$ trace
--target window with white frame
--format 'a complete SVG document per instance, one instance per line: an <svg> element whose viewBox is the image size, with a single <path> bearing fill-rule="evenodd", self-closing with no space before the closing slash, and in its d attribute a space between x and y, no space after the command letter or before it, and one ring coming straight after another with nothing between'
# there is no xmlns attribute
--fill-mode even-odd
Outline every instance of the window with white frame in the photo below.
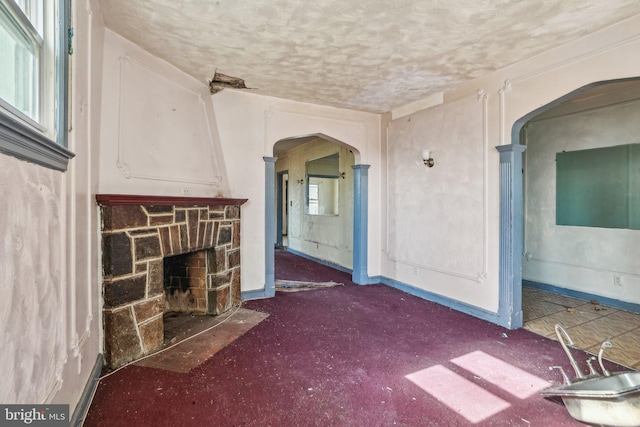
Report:
<svg viewBox="0 0 640 427"><path fill-rule="evenodd" d="M0 0L0 86L0 151L13 156L59 170L66 170L68 159L74 156L66 147L67 121L66 106L67 102L68 50L68 0Z"/></svg>

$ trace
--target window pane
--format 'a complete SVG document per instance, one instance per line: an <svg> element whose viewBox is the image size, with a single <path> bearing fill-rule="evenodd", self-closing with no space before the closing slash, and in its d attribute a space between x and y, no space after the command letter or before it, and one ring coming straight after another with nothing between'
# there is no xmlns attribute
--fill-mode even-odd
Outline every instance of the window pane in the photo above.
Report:
<svg viewBox="0 0 640 427"><path fill-rule="evenodd" d="M27 31L17 25L14 19L6 13L5 8L0 8L0 55L3 59L0 63L0 73L3 77L0 81L0 98L11 106L34 120L39 121L39 111L38 98L39 92L40 46L27 35Z"/></svg>
<svg viewBox="0 0 640 427"><path fill-rule="evenodd" d="M0 153L16 157L54 170L65 171L73 153L66 149L67 133L67 101L68 61L66 37L68 33L70 0L0 0Z"/></svg>
<svg viewBox="0 0 640 427"><path fill-rule="evenodd" d="M305 162L305 170L307 178L307 213L310 215L339 215L339 154L337 153L331 155Z"/></svg>
<svg viewBox="0 0 640 427"><path fill-rule="evenodd" d="M308 215L339 215L339 179L328 177L308 177L308 189L309 193L308 202Z"/></svg>
<svg viewBox="0 0 640 427"><path fill-rule="evenodd" d="M33 26L41 37L43 36L43 0L14 0L15 2L23 12Z"/></svg>

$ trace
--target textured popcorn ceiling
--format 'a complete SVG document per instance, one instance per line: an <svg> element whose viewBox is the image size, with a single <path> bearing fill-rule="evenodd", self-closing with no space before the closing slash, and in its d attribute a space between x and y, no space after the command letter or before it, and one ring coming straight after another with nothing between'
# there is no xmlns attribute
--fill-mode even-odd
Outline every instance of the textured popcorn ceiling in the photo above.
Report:
<svg viewBox="0 0 640 427"><path fill-rule="evenodd" d="M640 1L633 0L276 0L100 0L106 24L112 30L205 83L216 71L245 80L254 93L325 105L375 112L385 112L529 57L640 13Z"/></svg>

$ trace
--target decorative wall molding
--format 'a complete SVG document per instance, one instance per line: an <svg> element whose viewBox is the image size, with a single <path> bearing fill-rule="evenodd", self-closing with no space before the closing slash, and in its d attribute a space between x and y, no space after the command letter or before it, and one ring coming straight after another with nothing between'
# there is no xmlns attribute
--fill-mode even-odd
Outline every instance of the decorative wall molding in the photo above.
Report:
<svg viewBox="0 0 640 427"><path fill-rule="evenodd" d="M573 268L577 268L600 273L607 273L619 275L629 276L636 277L640 278L640 275L635 272L626 271L609 269L590 266L573 263L564 262L551 260L535 257L531 257L526 259L527 263L533 261L543 263L568 267Z"/></svg>
<svg viewBox="0 0 640 427"><path fill-rule="evenodd" d="M640 35L636 35L621 40L612 44L599 47L599 48L580 53L573 56L566 57L565 59L534 71L518 75L509 80L514 83L520 82L545 74L549 72L581 61L587 58L595 56L599 54L611 51L626 44L640 40Z"/></svg>
<svg viewBox="0 0 640 427"><path fill-rule="evenodd" d="M483 168L482 175L483 179L482 186L482 270L473 274L465 273L424 263L419 263L401 259L394 255L391 251L389 244L390 239L388 222L390 205L387 202L387 218L386 233L384 245L384 250L388 260L397 264L409 266L418 269L432 271L438 273L460 278L482 284L488 276L488 204L488 151L489 147L488 124L488 96L484 90L478 90L476 94L447 103L441 105L442 107L467 102L472 99L481 104L482 114L482 136ZM390 175L388 160L386 166L386 176ZM387 159L389 156L390 144L387 143Z"/></svg>
<svg viewBox="0 0 640 427"><path fill-rule="evenodd" d="M415 269L426 270L434 272L475 282L482 284L486 280L487 276L487 272L479 272L475 275L467 274L451 270L436 267L424 264L418 263L413 263L409 261L400 260L395 258L391 255L387 253L388 260L398 264L412 267Z"/></svg>
<svg viewBox="0 0 640 427"><path fill-rule="evenodd" d="M51 403L56 394L61 390L63 382L63 377L62 379L64 368L68 360L68 356L65 352L65 356L56 364L55 373L55 380L50 388L48 393L44 400L45 403Z"/></svg>
<svg viewBox="0 0 640 427"><path fill-rule="evenodd" d="M640 99L633 99L617 102L611 102L606 105L583 109L578 111L565 113L560 115L555 115L551 117L536 118L534 122L528 120L522 128L522 129L527 130L546 122L553 122L581 116L591 114L602 110L606 110L629 105L640 103Z"/></svg>
<svg viewBox="0 0 640 427"><path fill-rule="evenodd" d="M139 179L166 182L205 185L216 187L220 187L222 180L222 176L218 175L213 176L209 179L197 179L157 174L137 169L132 164L134 159L127 157L125 146L126 142L125 129L123 122L128 113L123 98L128 73L134 67L138 68L151 78L157 78L165 85L175 88L189 95L200 105L206 128L208 142L207 146L213 147L215 142L212 133L212 127L207 108L207 100L202 93L191 89L172 80L139 62L135 61L129 54L119 57L120 64L119 71L118 122L117 161L116 165L126 179ZM211 157L212 165L215 170L219 170L218 160L213 150L205 153Z"/></svg>
<svg viewBox="0 0 640 427"><path fill-rule="evenodd" d="M504 82L502 87L498 90L499 98L499 116L500 120L499 124L500 130L500 138L499 142L501 146L507 144L506 131L506 105L505 94L511 87L511 81L507 79Z"/></svg>
<svg viewBox="0 0 640 427"><path fill-rule="evenodd" d="M273 153L273 146L280 140L284 138L309 136L316 135L323 138L341 145L345 145L352 149L356 158L355 163L359 165L361 154L366 145L368 133L366 123L360 119L347 119L334 116L336 115L318 113L302 112L282 108L278 108L271 106L265 110L264 151L270 157ZM281 130L280 126L274 123L279 119L293 123L309 122L303 126L306 128L300 133L277 134L276 130ZM330 123L343 127L353 127L352 132L358 135L357 140L346 140L337 135L330 133L333 127ZM317 122L321 121L330 122L324 124ZM315 124L312 120L316 120Z"/></svg>
<svg viewBox="0 0 640 427"><path fill-rule="evenodd" d="M480 89L477 93L477 101L482 102L483 116L483 172L483 245L483 272L479 273L478 278L478 283L483 283L488 276L489 230L489 209L488 205L489 195L488 159L489 145L488 103L488 95L484 90Z"/></svg>

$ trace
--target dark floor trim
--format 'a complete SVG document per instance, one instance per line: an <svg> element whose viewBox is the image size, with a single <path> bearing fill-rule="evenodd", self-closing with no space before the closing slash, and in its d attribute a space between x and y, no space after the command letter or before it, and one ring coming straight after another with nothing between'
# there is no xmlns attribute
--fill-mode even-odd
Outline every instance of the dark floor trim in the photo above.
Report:
<svg viewBox="0 0 640 427"><path fill-rule="evenodd" d="M469 315L504 327L509 327L500 323L500 319L497 313L490 312L485 310L456 300L418 288L408 284L381 276L378 276L380 283L402 291L411 295L451 308L455 310Z"/></svg>
<svg viewBox="0 0 640 427"><path fill-rule="evenodd" d="M369 276L365 284L383 284L420 298L445 306L469 315L504 327L509 328L509 325L502 324L501 320L498 314L437 294L427 291L399 281L382 276ZM316 258L289 248L285 248L286 251L298 256L346 273L352 273L352 270L327 261ZM242 299L252 299L265 298L265 296L257 296L254 298L245 298L245 293L242 293ZM252 291L255 292L262 292L264 295L264 291Z"/></svg>
<svg viewBox="0 0 640 427"><path fill-rule="evenodd" d="M241 300L243 301L261 299L273 297L275 295L268 295L265 289L259 289L257 290L253 290L249 291L241 292Z"/></svg>
<svg viewBox="0 0 640 427"><path fill-rule="evenodd" d="M312 261L325 266L350 274L352 274L353 270L328 261L317 258L297 251L290 248L286 248L285 250L293 254Z"/></svg>
<svg viewBox="0 0 640 427"><path fill-rule="evenodd" d="M528 280L522 280L523 287L526 286L552 292L555 293L568 296L587 301L595 300L599 302L600 304L636 313L640 313L640 304L632 303L592 294L547 284Z"/></svg>
<svg viewBox="0 0 640 427"><path fill-rule="evenodd" d="M70 420L70 426L77 427L82 426L83 422L92 400L93 396L98 384L104 361L102 353L99 353L89 378L86 384L80 399Z"/></svg>

